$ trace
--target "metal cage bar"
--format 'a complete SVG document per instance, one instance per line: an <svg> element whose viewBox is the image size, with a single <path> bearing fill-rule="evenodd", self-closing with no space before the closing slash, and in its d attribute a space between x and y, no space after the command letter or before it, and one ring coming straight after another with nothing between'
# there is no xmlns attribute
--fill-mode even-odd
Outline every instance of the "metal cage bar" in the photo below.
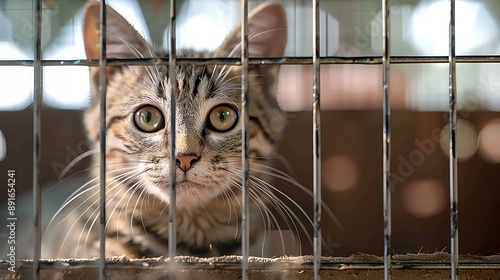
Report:
<svg viewBox="0 0 500 280"><path fill-rule="evenodd" d="M250 240L249 233L250 224L249 217L249 164L248 155L249 141L248 128L249 124L248 87L248 63L249 59L248 42L248 0L241 0L241 14L242 18L241 33L241 69L242 73L241 88L241 105L242 127L242 180L241 226L242 262L242 279L244 280L248 279L248 274L249 244Z"/></svg>
<svg viewBox="0 0 500 280"><path fill-rule="evenodd" d="M456 70L455 35L455 0L449 0L450 7L449 36L449 153L450 201L450 233L451 277L452 280L457 279L458 269L458 253L459 249L458 238L458 184L457 169L458 167L456 149L456 126L457 122L456 91Z"/></svg>
<svg viewBox="0 0 500 280"><path fill-rule="evenodd" d="M105 238L106 234L106 155L106 113L107 77L106 68L107 64L106 55L106 0L101 0L100 11L100 52L99 63L100 67L99 72L99 83L100 105L100 116L99 139L99 143L100 147L99 151L100 157L100 162L99 166L100 178L99 195L100 193L99 210L100 210L99 215L100 226L99 231L100 236L99 245L99 279L102 280L106 279L105 273L106 269Z"/></svg>
<svg viewBox="0 0 500 280"><path fill-rule="evenodd" d="M40 169L41 148L41 114L42 92L42 62L41 39L42 11L41 12L42 5L41 0L33 0L33 22L35 26L33 39L34 55L34 84L33 117L33 186L34 214L33 212L35 238L34 243L32 279L39 279L40 275L40 267L39 262L41 255L41 193L39 173Z"/></svg>
<svg viewBox="0 0 500 280"><path fill-rule="evenodd" d="M390 57L390 9L389 0L382 0L382 30L383 34L382 41L382 60L383 64L382 71L383 110L383 125L382 129L383 141L383 207L384 233L384 279L391 279L391 271L392 265L391 261L392 257L392 214L391 191L390 179L391 141L391 118L390 95L390 66L391 62Z"/></svg>
<svg viewBox="0 0 500 280"><path fill-rule="evenodd" d="M340 57L334 56L325 56L319 58L320 64L352 64L375 65L383 64L381 56ZM262 64L271 65L275 64L286 65L313 65L312 57L305 57L295 56L293 57L267 58L252 57L248 59L249 65L255 65ZM449 56L390 56L391 64L417 64L440 63L449 63ZM108 59L108 66L135 65L169 65L169 60L164 58L157 57L153 58L116 58ZM241 65L241 59L235 58L176 58L176 65L209 65L218 64ZM99 60L79 59L72 60L41 60L42 66L99 66ZM455 56L455 63L500 63L500 55L468 55L466 56ZM0 60L0 66L34 66L34 60Z"/></svg>
<svg viewBox="0 0 500 280"><path fill-rule="evenodd" d="M176 139L175 135L176 119L176 93L177 89L176 68L176 0L170 0L170 32L169 41L170 45L169 64L170 96L170 129L169 140L170 162L170 169L169 192L170 199L169 204L169 217L168 226L169 230L168 235L168 246L169 266L168 273L170 279L174 279L174 266L175 262L177 237L176 220L176 159L175 150L176 146L175 143Z"/></svg>
<svg viewBox="0 0 500 280"><path fill-rule="evenodd" d="M313 36L313 87L312 91L313 99L312 103L313 125L313 201L313 218L314 222L313 243L314 280L320 279L319 272L321 265L321 246L322 242L321 233L321 125L320 118L321 114L320 103L320 42L319 28L320 28L319 0L312 0Z"/></svg>

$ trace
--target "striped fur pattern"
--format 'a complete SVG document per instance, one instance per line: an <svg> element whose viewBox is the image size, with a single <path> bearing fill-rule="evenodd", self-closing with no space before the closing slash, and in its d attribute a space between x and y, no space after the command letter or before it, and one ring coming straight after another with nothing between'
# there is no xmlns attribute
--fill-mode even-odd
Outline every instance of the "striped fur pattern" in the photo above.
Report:
<svg viewBox="0 0 500 280"><path fill-rule="evenodd" d="M152 257L166 254L168 241L169 176L171 167L176 169L177 205L177 229L178 253L205 256L240 253L241 203L241 67L220 64L203 66L185 65L176 67L176 148L177 166L170 166L169 155L170 93L169 66L136 66L108 67L107 106L107 146L106 151L107 169L107 229L106 252L108 256L125 255L129 257ZM278 66L250 65L249 70L249 142L251 186L251 210L250 214L252 254L261 256L264 243L263 234L277 221L267 208L274 195L266 183L266 159L272 155L285 124L285 118L276 100ZM47 245L42 251L46 257L98 257L99 172L96 167L94 180L79 189L63 206L58 214L65 223L57 223L65 229L59 239L62 246ZM283 57L287 36L286 16L283 7L275 2L258 6L249 16L250 57ZM107 12L107 56L115 58L168 57L168 51L158 50L146 42L126 20L109 6ZM84 8L84 38L87 57L93 60L99 58L99 2L90 2ZM90 68L92 104L85 113L85 125L96 152L99 147L99 67ZM179 50L176 54L180 57L240 57L240 26L236 26L216 52L199 52L191 50ZM99 153L94 154L94 166L99 166Z"/></svg>

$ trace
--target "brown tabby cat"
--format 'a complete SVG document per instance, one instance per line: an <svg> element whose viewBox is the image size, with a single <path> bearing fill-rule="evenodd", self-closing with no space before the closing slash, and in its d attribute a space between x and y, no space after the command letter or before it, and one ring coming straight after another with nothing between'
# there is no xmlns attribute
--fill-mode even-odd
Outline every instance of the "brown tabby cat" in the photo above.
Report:
<svg viewBox="0 0 500 280"><path fill-rule="evenodd" d="M169 168L176 168L177 205L177 231L178 253L202 256L239 253L241 224L240 204L241 192L241 67L226 65L184 65L176 67L177 98L176 107L176 166L170 166L169 155L170 91L171 83L168 66L136 66L108 67L107 108L107 172L107 229L106 256L125 255L129 257L145 257L165 255L168 251ZM261 256L266 245L265 235L278 220L268 207L271 203L283 217L293 217L273 193L273 187L265 181L275 171L265 163L271 155L284 127L285 118L276 100L276 95L279 66L251 65L249 69L249 135L251 204L250 214L252 254ZM61 235L50 242L44 242L43 257L98 257L99 176L96 169L95 179L79 189L63 206L52 226ZM251 57L283 57L287 39L287 26L284 8L278 3L267 3L251 11L248 18L249 38L249 53ZM124 18L111 8L107 8L107 58L135 58L168 57L168 51L156 49L143 39ZM86 53L88 59L97 59L99 55L99 2L89 2L84 8L83 31ZM93 104L85 111L85 124L89 138L98 149L99 145L99 68L91 66L90 73ZM215 52L198 52L191 50L178 50L178 57L240 57L240 26L236 26ZM99 166L99 155L95 153L94 164Z"/></svg>

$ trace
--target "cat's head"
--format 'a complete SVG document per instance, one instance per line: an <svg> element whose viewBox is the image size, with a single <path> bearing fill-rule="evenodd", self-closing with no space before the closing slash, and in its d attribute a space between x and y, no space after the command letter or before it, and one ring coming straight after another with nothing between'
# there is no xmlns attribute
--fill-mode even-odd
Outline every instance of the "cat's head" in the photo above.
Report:
<svg viewBox="0 0 500 280"><path fill-rule="evenodd" d="M198 206L221 194L239 186L241 181L241 67L220 64L201 66L187 65L177 66L176 121L176 167L177 207L189 207ZM127 185L139 194L144 190L165 202L170 201L168 195L170 168L169 152L170 118L170 84L168 66L133 66L107 67L108 80L106 106L107 141L106 146L108 188L118 183ZM249 128L251 169L258 169L262 161L273 153L275 143L279 140L284 124L283 114L276 100L277 84L279 65L249 65ZM249 50L250 57L283 57L287 36L286 18L283 6L273 3L259 6L250 13L248 18ZM156 50L120 15L111 8L107 8L107 27L106 54L108 58L167 57L169 52ZM83 28L86 55L90 59L99 59L99 2L90 2L85 6ZM91 67L90 73L93 104L85 112L85 123L89 138L99 148L99 67ZM197 52L189 50L177 50L178 57L240 57L241 27L237 25L214 53Z"/></svg>

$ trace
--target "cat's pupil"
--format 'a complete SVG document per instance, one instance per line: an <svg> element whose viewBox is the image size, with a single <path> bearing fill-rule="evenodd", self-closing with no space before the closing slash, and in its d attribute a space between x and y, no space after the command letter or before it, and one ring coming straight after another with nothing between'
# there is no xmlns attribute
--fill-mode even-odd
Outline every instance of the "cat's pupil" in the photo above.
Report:
<svg viewBox="0 0 500 280"><path fill-rule="evenodd" d="M224 123L226 121L229 114L229 112L220 111L219 114L219 118L222 123Z"/></svg>
<svg viewBox="0 0 500 280"><path fill-rule="evenodd" d="M151 112L142 112L142 117L141 117L144 123L146 124L150 123L150 122L152 118L152 116Z"/></svg>

